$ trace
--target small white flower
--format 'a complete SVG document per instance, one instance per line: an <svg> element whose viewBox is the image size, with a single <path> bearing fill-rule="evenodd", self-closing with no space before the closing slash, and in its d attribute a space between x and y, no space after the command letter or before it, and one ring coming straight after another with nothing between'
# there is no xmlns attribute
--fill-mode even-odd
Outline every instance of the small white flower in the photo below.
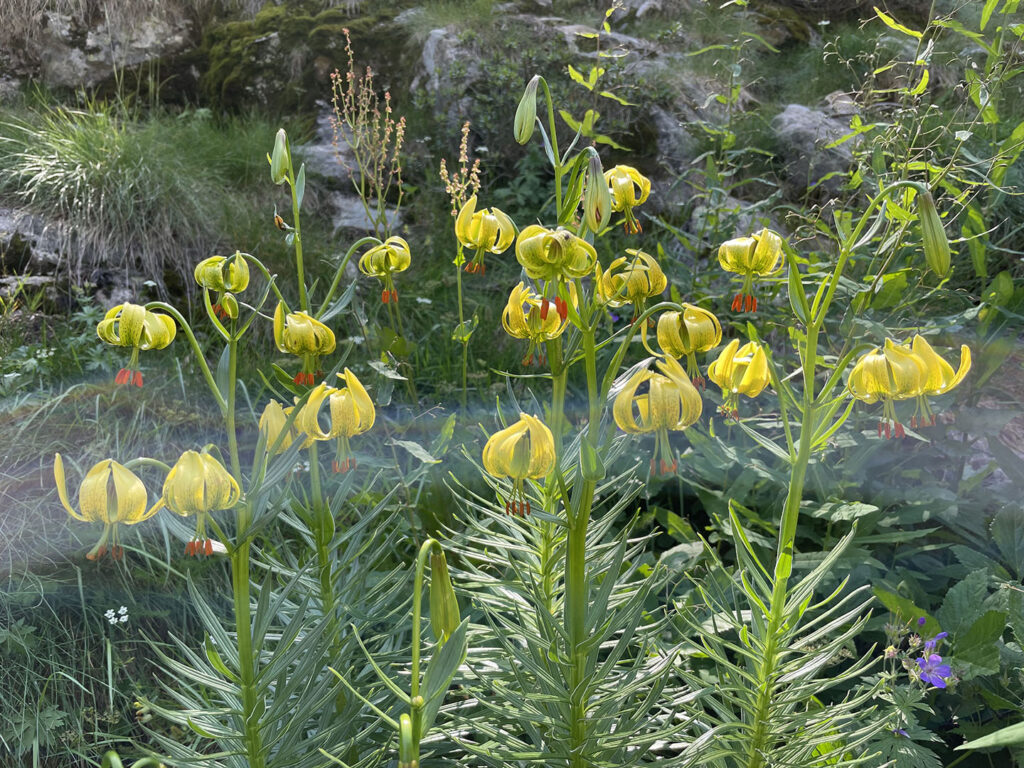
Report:
<svg viewBox="0 0 1024 768"><path fill-rule="evenodd" d="M122 605L118 610L117 613L122 616L126 615L128 612L128 610L126 606Z"/></svg>
<svg viewBox="0 0 1024 768"><path fill-rule="evenodd" d="M129 616L125 615L121 615L119 620L122 624L123 623L127 622Z"/></svg>
<svg viewBox="0 0 1024 768"><path fill-rule="evenodd" d="M114 618L115 614L114 610L112 609L108 609L104 614L105 618L109 620Z"/></svg>

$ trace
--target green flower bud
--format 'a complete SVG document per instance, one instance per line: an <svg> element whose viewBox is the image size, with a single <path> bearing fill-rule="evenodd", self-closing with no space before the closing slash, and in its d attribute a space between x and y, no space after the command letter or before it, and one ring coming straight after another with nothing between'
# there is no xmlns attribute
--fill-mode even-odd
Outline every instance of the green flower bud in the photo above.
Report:
<svg viewBox="0 0 1024 768"><path fill-rule="evenodd" d="M272 180L274 184L279 185L285 181L291 169L290 154L288 147L287 135L283 128L278 130L276 137L272 156L268 154L268 159L270 163Z"/></svg>
<svg viewBox="0 0 1024 768"><path fill-rule="evenodd" d="M233 320L238 318L239 310L237 299L232 293L228 292L223 294L220 300L220 304L226 316Z"/></svg>
<svg viewBox="0 0 1024 768"><path fill-rule="evenodd" d="M523 96L517 108L514 120L514 132L515 140L520 144L526 144L532 136L536 115L536 93L540 79L540 75L536 75L528 82Z"/></svg>
<svg viewBox="0 0 1024 768"><path fill-rule="evenodd" d="M431 548L430 561L431 568L430 587L430 616L432 629L439 643L443 644L459 626L461 620L458 603L450 577L444 552L438 547Z"/></svg>
<svg viewBox="0 0 1024 768"><path fill-rule="evenodd" d="M599 156L595 152L590 155L588 166L587 182L583 201L584 217L587 227L597 235L606 227L612 212L612 201L610 189L606 181Z"/></svg>
<svg viewBox="0 0 1024 768"><path fill-rule="evenodd" d="M413 732L413 727L411 717L406 713L402 713L400 717L399 726L399 751L398 768L416 768L418 761L416 758L416 753L418 745Z"/></svg>
<svg viewBox="0 0 1024 768"><path fill-rule="evenodd" d="M925 259L929 268L941 278L945 277L949 272L951 264L951 258L949 242L937 210L934 199L929 192L918 196L918 214L922 230Z"/></svg>

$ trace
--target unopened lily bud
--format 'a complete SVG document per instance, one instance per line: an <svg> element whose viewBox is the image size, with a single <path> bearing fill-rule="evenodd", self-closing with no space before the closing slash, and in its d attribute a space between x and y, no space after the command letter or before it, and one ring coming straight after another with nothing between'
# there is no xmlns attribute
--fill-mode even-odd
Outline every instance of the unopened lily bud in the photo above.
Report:
<svg viewBox="0 0 1024 768"><path fill-rule="evenodd" d="M271 167L272 182L278 186L286 180L288 173L291 169L290 158L287 143L287 136L284 129L279 129L276 136L273 154L268 157Z"/></svg>
<svg viewBox="0 0 1024 768"><path fill-rule="evenodd" d="M400 717L399 726L399 751L398 768L416 768L418 761L415 756L416 754L416 741L414 737L411 717L406 713L402 713Z"/></svg>
<svg viewBox="0 0 1024 768"><path fill-rule="evenodd" d="M220 301L221 308L226 316L231 319L234 320L238 318L239 308L236 297L232 293L228 292L222 295Z"/></svg>
<svg viewBox="0 0 1024 768"><path fill-rule="evenodd" d="M540 75L536 75L528 82L523 96L517 108L514 120L514 132L515 140L520 144L526 144L532 136L536 115L536 93L540 79Z"/></svg>
<svg viewBox="0 0 1024 768"><path fill-rule="evenodd" d="M444 552L438 547L431 549L430 562L431 566L430 589L430 616L432 629L439 643L443 644L459 626L461 620L458 603L450 577Z"/></svg>
<svg viewBox="0 0 1024 768"><path fill-rule="evenodd" d="M931 193L926 193L918 196L918 213L922 230L925 259L928 267L936 273L940 278L944 277L949 273L951 262L950 245Z"/></svg>
<svg viewBox="0 0 1024 768"><path fill-rule="evenodd" d="M604 173L599 156L595 152L589 157L587 183L583 199L584 217L587 227L597 235L606 227L612 213L612 201L610 189L605 179Z"/></svg>

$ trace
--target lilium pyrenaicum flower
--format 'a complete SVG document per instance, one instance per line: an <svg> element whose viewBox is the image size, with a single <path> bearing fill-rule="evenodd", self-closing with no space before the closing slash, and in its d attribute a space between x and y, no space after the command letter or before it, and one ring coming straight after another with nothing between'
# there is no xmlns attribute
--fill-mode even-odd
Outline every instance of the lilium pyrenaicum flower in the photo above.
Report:
<svg viewBox="0 0 1024 768"><path fill-rule="evenodd" d="M144 484L133 472L117 462L109 459L97 463L87 472L79 488L79 512L72 507L69 500L62 457L58 452L54 460L54 473L59 499L71 517L84 522L103 522L104 527L101 539L87 554L88 559L93 560L104 555L109 541L111 555L114 560L123 558L123 550L119 543L118 524L133 525L152 517L162 505L160 501L147 510L147 494Z"/></svg>
<svg viewBox="0 0 1024 768"><path fill-rule="evenodd" d="M205 451L201 453L191 450L183 453L167 475L163 487L163 500L169 510L182 517L195 515L197 519L195 535L186 545L186 555L212 555L215 548L214 541L206 537L206 523L211 512L233 508L241 498L241 492L237 481L217 459Z"/></svg>
<svg viewBox="0 0 1024 768"><path fill-rule="evenodd" d="M513 485L509 500L505 504L506 514L530 515L530 503L525 497L524 484L525 479L538 479L546 476L553 468L555 459L554 440L550 429L539 419L523 412L519 421L492 435L483 448L482 462L487 472L497 478L511 478Z"/></svg>
<svg viewBox="0 0 1024 768"><path fill-rule="evenodd" d="M138 368L138 355L140 350L161 349L169 345L176 335L176 326L174 320L168 315L151 312L141 305L126 303L111 308L97 326L97 334L104 342L117 346L131 347L132 351L128 365L120 370L115 378L117 384L134 384L140 388L144 384L141 372Z"/></svg>

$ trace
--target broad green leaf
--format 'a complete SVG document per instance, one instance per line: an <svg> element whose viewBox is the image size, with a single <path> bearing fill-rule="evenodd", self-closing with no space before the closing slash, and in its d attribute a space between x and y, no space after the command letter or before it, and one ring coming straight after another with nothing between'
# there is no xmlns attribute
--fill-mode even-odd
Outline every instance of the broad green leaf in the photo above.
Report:
<svg viewBox="0 0 1024 768"><path fill-rule="evenodd" d="M997 643L1006 627L1006 614L999 611L988 611L975 621L963 636L956 638L955 649L955 659L957 668L964 680L983 674L996 674L999 670L999 648Z"/></svg>
<svg viewBox="0 0 1024 768"><path fill-rule="evenodd" d="M879 587L874 587L873 592L882 604L901 621L908 622L916 622L921 616L926 619L925 625L921 628L921 635L933 636L941 631L940 626L936 619L907 598Z"/></svg>
<svg viewBox="0 0 1024 768"><path fill-rule="evenodd" d="M954 750L961 750L995 748L1020 744L1024 743L1024 721L1004 728L957 746Z"/></svg>
<svg viewBox="0 0 1024 768"><path fill-rule="evenodd" d="M941 607L936 614L944 630L957 635L973 624L983 614L985 597L988 597L990 576L986 570L971 572L962 580L949 589Z"/></svg>
<svg viewBox="0 0 1024 768"><path fill-rule="evenodd" d="M1004 560L1019 580L1024 574L1024 511L1019 507L1007 505L996 516L991 525L991 531L992 537Z"/></svg>

